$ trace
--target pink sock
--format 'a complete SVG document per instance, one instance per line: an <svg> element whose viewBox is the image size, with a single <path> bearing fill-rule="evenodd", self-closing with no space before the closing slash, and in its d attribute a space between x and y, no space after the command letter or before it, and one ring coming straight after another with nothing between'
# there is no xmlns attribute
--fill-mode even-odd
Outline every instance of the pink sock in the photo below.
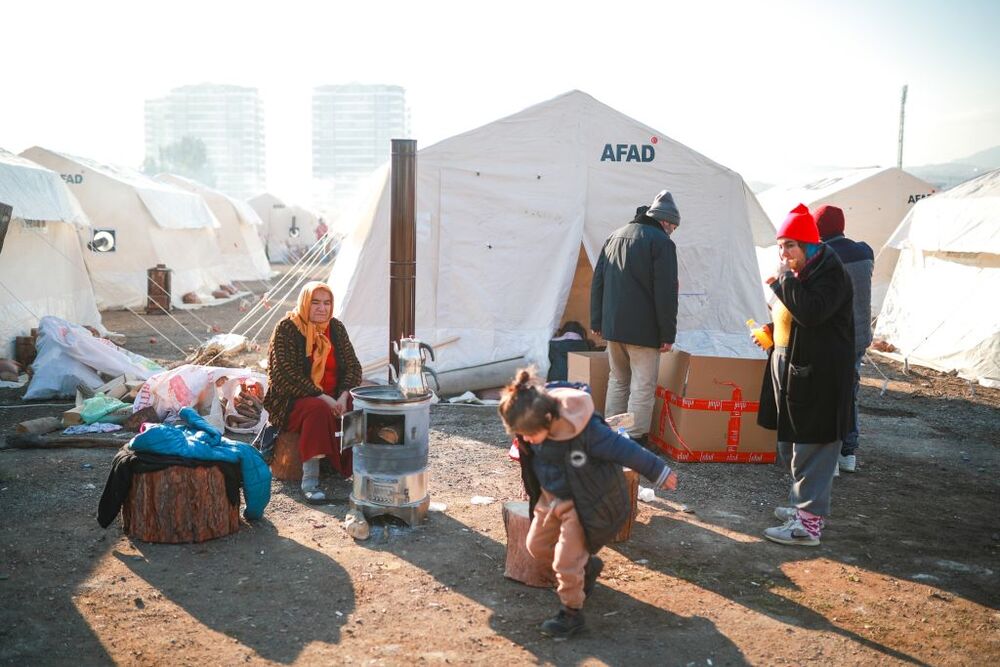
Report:
<svg viewBox="0 0 1000 667"><path fill-rule="evenodd" d="M798 508L797 513L797 517L800 521L805 529L814 537L819 537L824 526L824 519L820 516Z"/></svg>

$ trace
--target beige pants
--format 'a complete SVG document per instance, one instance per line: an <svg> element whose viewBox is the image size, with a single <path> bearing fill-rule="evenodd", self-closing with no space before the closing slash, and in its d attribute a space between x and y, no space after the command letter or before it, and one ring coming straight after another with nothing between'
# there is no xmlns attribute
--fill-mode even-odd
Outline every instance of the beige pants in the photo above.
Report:
<svg viewBox="0 0 1000 667"><path fill-rule="evenodd" d="M609 359L610 373L606 398L605 417L628 412L634 413L635 418L634 426L629 430L630 437L637 438L649 432L655 398L655 393L660 355L659 349L609 341L607 346Z"/></svg>
<svg viewBox="0 0 1000 667"><path fill-rule="evenodd" d="M551 563L557 580L557 593L563 606L573 609L582 609L585 597L583 590L586 564L589 558L584 531L572 500L561 500L543 490L542 495L535 507L533 519L526 540L527 551L536 559L543 562Z"/></svg>

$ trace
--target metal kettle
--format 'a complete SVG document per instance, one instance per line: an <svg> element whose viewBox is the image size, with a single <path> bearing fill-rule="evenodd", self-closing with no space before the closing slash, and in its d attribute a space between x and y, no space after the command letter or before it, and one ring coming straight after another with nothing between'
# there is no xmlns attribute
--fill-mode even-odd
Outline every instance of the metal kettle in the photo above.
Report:
<svg viewBox="0 0 1000 667"><path fill-rule="evenodd" d="M399 369L397 377L397 385L403 395L409 397L426 395L431 392L425 381L424 374L429 372L437 385L437 375L432 369L426 367L426 353L430 355L431 360L435 360L433 347L413 337L409 337L393 342L393 349L398 358Z"/></svg>

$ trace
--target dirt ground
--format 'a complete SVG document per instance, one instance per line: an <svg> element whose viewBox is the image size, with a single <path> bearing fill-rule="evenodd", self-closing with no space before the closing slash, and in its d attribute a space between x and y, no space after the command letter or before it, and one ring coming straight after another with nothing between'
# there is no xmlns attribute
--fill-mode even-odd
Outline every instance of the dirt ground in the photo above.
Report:
<svg viewBox="0 0 1000 667"><path fill-rule="evenodd" d="M557 610L556 594L504 579L505 538L500 503L520 496L517 468L507 457L508 441L492 408L433 406L429 479L432 500L447 505L421 525L373 524L371 540L355 543L340 526L348 507L349 483L327 477L323 484L332 502L307 506L295 485L275 481L265 517L231 536L199 544L163 545L131 541L116 523L104 531L94 519L113 449L0 449L0 663L18 665L386 664L720 665L883 664L982 665L1000 663L1000 393L919 368L905 376L898 364L878 359L864 367L863 434L859 471L835 480L833 513L819 549L793 548L766 542L760 532L776 522L770 512L787 497L788 478L776 465L677 464L680 488L641 505L630 541L604 550L606 568L586 609L588 632L568 642L540 637L536 625ZM127 335L126 348L165 361L176 361L181 354L130 313L106 313L105 326ZM23 419L59 413L60 407L23 405L14 389L0 393L0 433L7 437ZM240 317L239 302L177 316L198 337L213 325L226 332ZM183 347L195 341L162 315L149 321ZM494 504L472 505L473 495L495 497Z"/></svg>

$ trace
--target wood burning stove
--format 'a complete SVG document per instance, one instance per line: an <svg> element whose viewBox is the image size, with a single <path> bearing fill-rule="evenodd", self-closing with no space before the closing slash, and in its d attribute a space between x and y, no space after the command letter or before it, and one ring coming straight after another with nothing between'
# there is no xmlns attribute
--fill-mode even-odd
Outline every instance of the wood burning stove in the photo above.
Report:
<svg viewBox="0 0 1000 667"><path fill-rule="evenodd" d="M369 518L381 515L393 515L411 525L424 520L430 503L427 488L427 472L429 437L430 392L422 396L406 397L396 385L360 387L351 391L355 409L343 416L341 448L354 447L353 484L350 500L352 507L359 509Z"/></svg>

